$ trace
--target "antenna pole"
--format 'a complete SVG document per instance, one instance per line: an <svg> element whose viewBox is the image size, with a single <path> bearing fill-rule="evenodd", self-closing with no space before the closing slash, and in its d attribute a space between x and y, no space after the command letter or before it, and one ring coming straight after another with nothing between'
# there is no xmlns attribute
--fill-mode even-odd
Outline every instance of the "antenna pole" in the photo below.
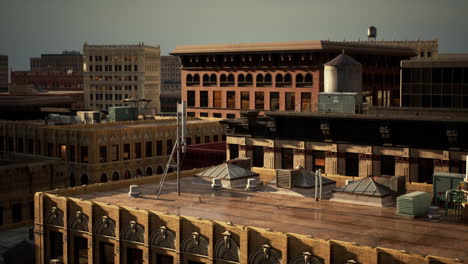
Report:
<svg viewBox="0 0 468 264"><path fill-rule="evenodd" d="M177 115L177 138L176 142L177 146L176 145L177 151L176 157L177 169L177 174L176 172L177 178L177 195L180 196L180 150L181 128L181 114L178 110Z"/></svg>

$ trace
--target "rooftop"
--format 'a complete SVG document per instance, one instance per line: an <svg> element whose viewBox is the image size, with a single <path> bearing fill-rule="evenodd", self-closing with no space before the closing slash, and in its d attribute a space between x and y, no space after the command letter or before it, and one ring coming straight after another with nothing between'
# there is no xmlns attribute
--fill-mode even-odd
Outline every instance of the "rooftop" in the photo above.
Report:
<svg viewBox="0 0 468 264"><path fill-rule="evenodd" d="M349 51L356 51L365 52L370 54L374 53L383 54L394 54L408 56L413 56L415 55L413 50L405 47L377 45L370 42L356 42L352 43L333 41L325 41L299 41L281 42L259 43L218 44L196 45L188 45L178 46L169 54L174 55L201 54L232 53L267 52L300 51L317 51L321 50L340 51L344 50Z"/></svg>
<svg viewBox="0 0 468 264"><path fill-rule="evenodd" d="M269 228L275 231L305 234L324 239L334 239L351 242L355 242L362 245L395 249L403 249L412 253L427 255L433 255L450 258L468 259L466 248L468 237L463 235L468 232L468 226L461 224L445 221L437 223L417 219L412 220L395 217L395 208L379 208L328 201L315 202L313 198L262 191L254 192L247 192L235 189L231 190L211 191L206 187L194 184L191 177L182 179L182 193L179 198L176 194L176 185L174 181L166 182L159 200L155 196L157 183L140 185L143 195L139 198L128 197L128 187L106 191L81 194L74 197L96 202L109 203L120 206L137 207L141 209L163 212L178 215L196 217L218 221L231 222L239 225Z"/></svg>

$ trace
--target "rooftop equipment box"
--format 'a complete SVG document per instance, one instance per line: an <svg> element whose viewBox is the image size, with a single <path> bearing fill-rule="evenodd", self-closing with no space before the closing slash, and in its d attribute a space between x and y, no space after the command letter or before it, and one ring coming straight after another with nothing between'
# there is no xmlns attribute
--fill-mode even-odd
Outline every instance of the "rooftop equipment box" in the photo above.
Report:
<svg viewBox="0 0 468 264"><path fill-rule="evenodd" d="M440 205L441 202L445 202L445 197L446 191L454 189L456 189L459 185L464 179L465 175L464 174L452 173L434 173L433 176L433 195L436 205Z"/></svg>
<svg viewBox="0 0 468 264"><path fill-rule="evenodd" d="M361 113L362 97L361 93L343 92L338 92L336 93L319 93L319 98L318 111L322 113L337 113L352 114Z"/></svg>
<svg viewBox="0 0 468 264"><path fill-rule="evenodd" d="M110 120L111 122L130 121L138 120L138 109L135 107L110 107L109 110L109 114Z"/></svg>

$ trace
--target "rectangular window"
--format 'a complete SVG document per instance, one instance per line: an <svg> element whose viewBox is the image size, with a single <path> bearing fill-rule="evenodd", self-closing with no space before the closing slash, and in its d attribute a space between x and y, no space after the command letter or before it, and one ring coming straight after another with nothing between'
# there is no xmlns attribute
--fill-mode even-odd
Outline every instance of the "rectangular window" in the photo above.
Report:
<svg viewBox="0 0 468 264"><path fill-rule="evenodd" d="M127 247L127 264L139 264L143 263L143 255L142 250L134 248Z"/></svg>
<svg viewBox="0 0 468 264"><path fill-rule="evenodd" d="M59 145L59 155L62 160L66 160L67 154L67 146L62 144L63 145Z"/></svg>
<svg viewBox="0 0 468 264"><path fill-rule="evenodd" d="M394 176L395 174L395 157L393 156L381 155L381 164L380 169L381 167L380 174L381 175L385 175Z"/></svg>
<svg viewBox="0 0 468 264"><path fill-rule="evenodd" d="M12 207L12 221L13 223L17 223L22 221L22 206L19 202L18 204L13 204Z"/></svg>
<svg viewBox="0 0 468 264"><path fill-rule="evenodd" d="M205 142L203 143L210 143L210 136L208 135L209 136L205 136Z"/></svg>
<svg viewBox="0 0 468 264"><path fill-rule="evenodd" d="M295 93L293 92L286 92L285 95L285 110L288 111L294 111L295 109Z"/></svg>
<svg viewBox="0 0 468 264"><path fill-rule="evenodd" d="M233 91L228 91L227 94L227 108L232 109L236 108L235 107L235 92Z"/></svg>
<svg viewBox="0 0 468 264"><path fill-rule="evenodd" d="M88 263L88 241L86 238L78 237L74 237L74 263L81 264Z"/></svg>
<svg viewBox="0 0 468 264"><path fill-rule="evenodd" d="M114 245L110 243L108 243L100 242L99 247L99 254L100 262L98 263L107 264L114 264Z"/></svg>
<svg viewBox="0 0 468 264"><path fill-rule="evenodd" d="M252 160L254 168L255 167L263 167L264 165L264 150L263 146L253 146L253 160Z"/></svg>
<svg viewBox="0 0 468 264"><path fill-rule="evenodd" d="M264 92L255 92L255 109L258 110L263 110L264 108Z"/></svg>
<svg viewBox="0 0 468 264"><path fill-rule="evenodd" d="M293 169L293 160L294 156L293 153L293 149L289 148L282 148L281 152L282 158L282 169Z"/></svg>
<svg viewBox="0 0 468 264"><path fill-rule="evenodd" d="M301 93L301 111L304 112L310 112L311 110L311 93Z"/></svg>
<svg viewBox="0 0 468 264"><path fill-rule="evenodd" d="M319 169L320 169L322 173L325 173L325 152L323 151L313 151L313 160L314 158L313 165L313 170L315 171Z"/></svg>
<svg viewBox="0 0 468 264"><path fill-rule="evenodd" d="M51 156L50 157L54 156L54 144L52 143L48 143L47 146L47 156Z"/></svg>
<svg viewBox="0 0 468 264"><path fill-rule="evenodd" d="M213 107L216 108L221 108L222 106L222 95L221 91L213 91Z"/></svg>
<svg viewBox="0 0 468 264"><path fill-rule="evenodd" d="M213 113L213 117L216 118L222 118L222 114L220 113Z"/></svg>
<svg viewBox="0 0 468 264"><path fill-rule="evenodd" d="M135 143L135 157L136 159L140 159L142 157L141 144L142 143Z"/></svg>
<svg viewBox="0 0 468 264"><path fill-rule="evenodd" d="M229 144L229 158L230 160L235 159L239 157L239 146L236 144Z"/></svg>
<svg viewBox="0 0 468 264"><path fill-rule="evenodd" d="M208 107L208 91L200 91L200 107Z"/></svg>
<svg viewBox="0 0 468 264"><path fill-rule="evenodd" d="M24 148L23 143L23 139L21 138L17 138L17 141L16 152L21 153L25 152L24 151L23 146Z"/></svg>
<svg viewBox="0 0 468 264"><path fill-rule="evenodd" d="M271 92L270 95L270 110L279 110L279 92Z"/></svg>
<svg viewBox="0 0 468 264"><path fill-rule="evenodd" d="M119 145L112 145L111 148L111 160L114 161L118 161L119 159Z"/></svg>
<svg viewBox="0 0 468 264"><path fill-rule="evenodd" d="M63 242L64 244L63 238L63 234L60 232L55 232L51 231L49 232L50 238L49 237L50 245L50 259L58 259L63 260Z"/></svg>
<svg viewBox="0 0 468 264"><path fill-rule="evenodd" d="M146 142L145 147L145 151L146 157L152 157L153 153L152 155L152 143L153 142L150 141Z"/></svg>
<svg viewBox="0 0 468 264"><path fill-rule="evenodd" d="M200 115L200 117L208 117L208 112L201 112Z"/></svg>
<svg viewBox="0 0 468 264"><path fill-rule="evenodd" d="M214 135L213 138L213 142L218 142L219 138L218 139L218 135Z"/></svg>
<svg viewBox="0 0 468 264"><path fill-rule="evenodd" d="M156 257L156 263L161 264L173 264L174 262L174 260L172 256L165 255L159 254L157 254Z"/></svg>
<svg viewBox="0 0 468 264"><path fill-rule="evenodd" d="M124 144L123 155L123 160L129 160L130 158L130 144Z"/></svg>
<svg viewBox="0 0 468 264"><path fill-rule="evenodd" d="M167 139L166 146L166 155L170 155L172 153L173 143L171 139L169 139L168 141Z"/></svg>
<svg viewBox="0 0 468 264"><path fill-rule="evenodd" d="M32 139L28 139L27 142L27 153L30 154L34 154L33 147L34 147L33 145L33 141ZM0 152L2 150L1 146L0 148ZM1 145L1 140L0 143Z"/></svg>
<svg viewBox="0 0 468 264"><path fill-rule="evenodd" d="M162 141L157 141L156 144L157 142L156 147L156 156L162 156L162 151L163 153L162 148Z"/></svg>
<svg viewBox="0 0 468 264"><path fill-rule="evenodd" d="M195 139L195 144L200 144L201 142L201 137L200 136L196 136Z"/></svg>
<svg viewBox="0 0 468 264"><path fill-rule="evenodd" d="M359 174L359 155L356 153L346 153L345 156L345 170L346 176L358 176Z"/></svg>
<svg viewBox="0 0 468 264"><path fill-rule="evenodd" d="M80 158L80 162L84 163L88 163L88 147L86 146L81 146L80 151L81 149L80 154L81 152Z"/></svg>
<svg viewBox="0 0 468 264"><path fill-rule="evenodd" d="M187 106L190 107L195 107L195 91L187 91Z"/></svg>
<svg viewBox="0 0 468 264"><path fill-rule="evenodd" d="M250 95L248 91L241 91L241 109L249 109L250 105L250 103L249 99Z"/></svg>
<svg viewBox="0 0 468 264"><path fill-rule="evenodd" d="M100 156L99 161L100 163L104 163L107 162L107 147L105 146L100 146Z"/></svg>

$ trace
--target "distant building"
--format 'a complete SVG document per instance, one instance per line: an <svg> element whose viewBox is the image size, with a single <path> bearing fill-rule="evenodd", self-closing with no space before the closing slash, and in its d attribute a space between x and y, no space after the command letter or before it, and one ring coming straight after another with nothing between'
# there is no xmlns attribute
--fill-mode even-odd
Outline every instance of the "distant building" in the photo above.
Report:
<svg viewBox="0 0 468 264"><path fill-rule="evenodd" d="M162 173L166 165L176 139L176 121L172 119L121 122L78 125L56 125L39 120L32 122L20 122L6 121L0 123L0 152L18 153L44 157L60 158L68 168L66 172L67 186L73 186L126 179ZM187 144L197 144L224 141L224 127L216 120L197 120L187 121Z"/></svg>
<svg viewBox="0 0 468 264"><path fill-rule="evenodd" d="M416 53L408 47L376 45L371 42L352 43L327 41L302 41L300 42L284 42L239 44L178 46L170 54L179 56L181 61L182 99L187 102L187 114L193 116L202 116L228 118L240 117L241 110L278 111L306 112L317 111L318 93L323 91L324 87L323 76L324 64L344 51L362 64L362 89L365 100L371 105L390 106L399 104L399 64L401 60L413 57Z"/></svg>
<svg viewBox="0 0 468 264"><path fill-rule="evenodd" d="M179 58L175 56L161 56L161 95L160 99L161 103L161 112L177 112L177 102L181 102L181 84L180 65Z"/></svg>
<svg viewBox="0 0 468 264"><path fill-rule="evenodd" d="M47 71L65 72L69 71L76 72L83 72L83 57L81 53L77 51L65 51L60 54L42 54L41 57L35 58L30 58L30 68L32 72L49 72Z"/></svg>
<svg viewBox="0 0 468 264"><path fill-rule="evenodd" d="M2 55L0 55L0 91L9 89L8 88L9 76L9 71L8 56Z"/></svg>
<svg viewBox="0 0 468 264"><path fill-rule="evenodd" d="M427 60L405 60L401 62L401 74L402 78L401 89L401 106L406 107L448 108L468 108L468 54L440 54L437 59Z"/></svg>
<svg viewBox="0 0 468 264"><path fill-rule="evenodd" d="M38 90L61 91L83 91L83 72L73 72L49 71L15 71L11 73L12 83L17 84L31 84L34 88Z"/></svg>
<svg viewBox="0 0 468 264"><path fill-rule="evenodd" d="M84 74L85 108L93 110L106 110L112 106L123 106L128 104L122 101L125 99L143 99L152 100L148 104L138 103L139 108L148 108L145 113L150 114L154 114L160 111L160 47L147 46L143 44L133 45L88 45L86 42L83 47L84 59Z"/></svg>

